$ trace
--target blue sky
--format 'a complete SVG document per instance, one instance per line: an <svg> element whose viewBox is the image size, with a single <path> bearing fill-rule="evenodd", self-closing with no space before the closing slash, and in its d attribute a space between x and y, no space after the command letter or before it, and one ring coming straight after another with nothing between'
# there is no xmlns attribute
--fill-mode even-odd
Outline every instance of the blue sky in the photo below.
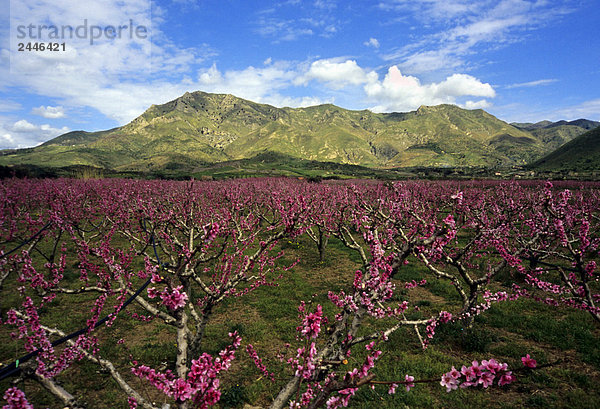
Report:
<svg viewBox="0 0 600 409"><path fill-rule="evenodd" d="M542 120L600 119L600 9L597 1L561 0L398 0L352 1L322 0L301 1L175 0L168 1L130 0L0 0L0 148L31 147L71 130L103 130L128 123L151 105L164 103L190 91L229 93L258 102L293 107L330 103L349 109L370 109L376 112L411 111L422 105L450 103L469 109L482 108L505 121L534 122ZM19 45L41 41L65 43L64 51L18 51ZM79 36L52 35L50 27L60 28L84 26ZM109 28L124 27L119 38ZM103 33L93 40L92 26ZM133 27L144 29L134 35Z"/></svg>

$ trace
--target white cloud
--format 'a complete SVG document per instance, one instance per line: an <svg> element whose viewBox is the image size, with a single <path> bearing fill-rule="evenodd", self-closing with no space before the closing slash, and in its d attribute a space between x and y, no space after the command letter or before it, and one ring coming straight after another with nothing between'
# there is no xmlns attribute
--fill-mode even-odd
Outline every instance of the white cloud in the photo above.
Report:
<svg viewBox="0 0 600 409"><path fill-rule="evenodd" d="M222 72L214 65L199 74L198 88L208 92L230 93L253 101L272 104L276 106L289 106L293 107L314 105L334 101L333 95L343 95L355 101L369 101L375 104L373 110L378 112L407 111L417 108L421 105L435 105L444 103L461 105L470 109L486 108L491 105L487 99L495 97L496 93L492 86L472 76L464 74L452 74L442 81L422 84L418 77L403 75L397 66L391 66L381 81L376 71L369 71L359 66L355 60L345 60L341 58L315 60L308 66L292 66L282 63L275 63L261 68L249 67L243 70L233 70ZM295 85L311 86L321 95L330 95L324 98L297 97L293 98L281 95ZM478 100L471 99L478 96Z"/></svg>
<svg viewBox="0 0 600 409"><path fill-rule="evenodd" d="M439 20L445 21L464 15L470 11L472 12L480 7L479 3L468 0L382 0L378 5L379 8L386 11L392 11L401 13L414 12L420 20L427 22Z"/></svg>
<svg viewBox="0 0 600 409"><path fill-rule="evenodd" d="M186 73L194 70L194 66L215 55L215 51L203 43L196 48L181 48L171 43L150 19L159 20L162 12L159 6L154 6L150 17L150 2L146 0L133 0L126 2L118 0L106 0L99 2L83 3L77 0L64 0L59 4L51 0L25 0L11 3L11 26L16 27L20 24L46 24L79 26L87 20L87 26L96 25L103 26L125 24L130 25L130 18L136 26L146 26L150 31L151 39L128 38L112 41L105 40L89 45L89 39L68 39L66 52L18 53L15 47L11 47L11 73L0 78L0 87L22 87L30 93L62 100L69 106L91 107L122 125L142 113L151 103L162 103L174 98L189 90L196 90L197 85L180 78ZM33 112L49 118L60 113L40 107Z"/></svg>
<svg viewBox="0 0 600 409"><path fill-rule="evenodd" d="M39 128L34 125L30 123L26 120L20 120L16 122L12 126L11 130L18 133L27 132L33 132L37 130Z"/></svg>
<svg viewBox="0 0 600 409"><path fill-rule="evenodd" d="M474 45L481 42L489 42L491 41L498 42L503 40L505 35L512 29L524 26L530 21L527 15L516 15L503 18L486 18L468 25L456 27L447 34L448 40L453 41L460 41L467 45Z"/></svg>
<svg viewBox="0 0 600 409"><path fill-rule="evenodd" d="M369 72L358 66L355 60L348 60L341 62L341 59L325 59L315 61L312 63L308 72L298 79L295 83L302 84L307 84L309 81L314 80L325 83L330 87L334 89L340 89L348 85L360 85L377 79L377 74L373 71Z"/></svg>
<svg viewBox="0 0 600 409"><path fill-rule="evenodd" d="M486 109L492 106L492 104L488 101L484 99L483 100L475 101L467 100L463 106L464 108L469 109Z"/></svg>
<svg viewBox="0 0 600 409"><path fill-rule="evenodd" d="M256 31L259 34L265 37L270 37L274 38L274 42L289 41L294 41L302 37L311 36L316 33L314 33L313 29L298 24L297 20L285 20L273 17L261 16L257 22L258 27Z"/></svg>
<svg viewBox="0 0 600 409"><path fill-rule="evenodd" d="M454 97L458 97L467 95L493 98L496 95L494 90L489 83L484 83L472 76L464 74L454 74L438 84L429 84L435 96Z"/></svg>
<svg viewBox="0 0 600 409"><path fill-rule="evenodd" d="M55 128L47 124L37 125L30 122L24 119L18 120L11 124L7 118L0 118L0 149L21 148L39 145L44 142L59 135L69 132L69 128L65 127L59 128Z"/></svg>
<svg viewBox="0 0 600 409"><path fill-rule="evenodd" d="M1 101L0 102L0 111L4 112L9 111L15 111L21 109L22 105L18 103L13 101L7 100L3 100Z"/></svg>
<svg viewBox="0 0 600 409"><path fill-rule="evenodd" d="M17 148L16 142L10 133L4 133L0 135L0 148L5 149Z"/></svg>
<svg viewBox="0 0 600 409"><path fill-rule="evenodd" d="M377 48L381 47L379 41L375 38L371 37L369 40L364 42L363 44L366 46Z"/></svg>
<svg viewBox="0 0 600 409"><path fill-rule="evenodd" d="M549 115L555 118L569 120L573 120L582 118L591 120L600 121L600 99L592 99L594 100L589 100L576 105L564 108L559 109L554 112Z"/></svg>
<svg viewBox="0 0 600 409"><path fill-rule="evenodd" d="M519 88L524 87L533 87L549 85L558 81L557 79L543 79L539 80L531 81L529 82L517 83L506 86L507 89Z"/></svg>
<svg viewBox="0 0 600 409"><path fill-rule="evenodd" d="M299 1L284 1L276 2L268 8L260 10L256 13L255 26L255 32L264 37L272 39L273 43L279 43L283 41L293 41L316 35L327 38L331 37L338 32L339 22L334 12L337 6L337 2L333 0L317 0L311 3ZM280 9L287 9L285 13L280 13ZM294 19L289 17L294 15Z"/></svg>
<svg viewBox="0 0 600 409"><path fill-rule="evenodd" d="M241 70L230 70L222 72L214 65L200 73L196 88L208 92L227 93L256 102L271 104L279 107L283 106L296 107L315 105L333 101L329 99L323 100L317 97L311 97L303 96L295 98L283 95L279 92L290 87L299 74L284 63L271 63L270 65L260 68L251 67Z"/></svg>
<svg viewBox="0 0 600 409"><path fill-rule="evenodd" d="M422 84L419 79L413 76L402 74L397 66L391 66L383 80L371 82L364 86L365 92L369 98L378 104L371 109L376 112L403 111L413 110L422 105L456 104L459 97L473 96L491 98L495 97L495 90L489 85L467 74L455 74L438 83ZM470 107L486 105L487 101L481 100L476 103L472 102L466 102Z"/></svg>
<svg viewBox="0 0 600 409"><path fill-rule="evenodd" d="M32 113L41 116L45 118L52 119L63 118L66 116L63 106L57 106L56 107L50 106L40 106L32 109Z"/></svg>
<svg viewBox="0 0 600 409"><path fill-rule="evenodd" d="M317 0L314 2L314 6L321 9L327 9L329 10L337 8L337 4L336 0Z"/></svg>
<svg viewBox="0 0 600 409"><path fill-rule="evenodd" d="M553 23L564 14L569 13L568 0L561 0L556 2L519 0L481 1L476 2L464 0L382 0L379 4L379 8L387 12L391 21L396 21L398 15L414 19L428 28L422 36L414 38L412 43L389 52L383 57L388 61L395 63L406 72L417 74L434 71L450 72L459 68L466 69L465 57L526 39L528 32Z"/></svg>

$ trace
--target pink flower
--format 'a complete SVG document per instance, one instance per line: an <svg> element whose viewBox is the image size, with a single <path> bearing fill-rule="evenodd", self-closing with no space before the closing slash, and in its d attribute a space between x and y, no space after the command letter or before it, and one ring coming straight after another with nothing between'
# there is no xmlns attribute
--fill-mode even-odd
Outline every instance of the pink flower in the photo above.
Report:
<svg viewBox="0 0 600 409"><path fill-rule="evenodd" d="M33 409L33 405L30 404L27 400L24 393L19 389L15 387L10 387L5 393L3 397L8 403L8 405L4 406L3 405L3 409Z"/></svg>
<svg viewBox="0 0 600 409"><path fill-rule="evenodd" d="M137 407L137 401L136 399L132 397L128 397L128 401L129 407L131 409L136 409Z"/></svg>
<svg viewBox="0 0 600 409"><path fill-rule="evenodd" d="M537 364L536 360L532 359L528 353L526 356L521 358L522 361L524 366L530 368L536 368Z"/></svg>
<svg viewBox="0 0 600 409"><path fill-rule="evenodd" d="M451 376L450 373L442 374L442 378L439 385L447 387L446 388L447 392L449 392L458 388L458 383L457 379Z"/></svg>
<svg viewBox="0 0 600 409"><path fill-rule="evenodd" d="M463 365L461 369L462 376L463 374L468 382L476 378L477 375L476 374L472 366L467 368L467 367Z"/></svg>
<svg viewBox="0 0 600 409"><path fill-rule="evenodd" d="M183 379L176 379L174 385L172 386L173 390L173 396L180 401L184 401L191 398L192 394L192 389L187 381Z"/></svg>
<svg viewBox="0 0 600 409"><path fill-rule="evenodd" d="M497 373L501 368L501 365L494 359L490 359L489 361L483 360L481 365L493 374Z"/></svg>
<svg viewBox="0 0 600 409"><path fill-rule="evenodd" d="M452 320L453 317L452 314L446 311L441 311L439 314L441 324L442 323L446 323Z"/></svg>
<svg viewBox="0 0 600 409"><path fill-rule="evenodd" d="M186 293L182 291L183 286L177 286L170 291L166 287L160 295L160 297L163 301L163 304L172 310L176 310L182 307L184 307L188 299L188 297Z"/></svg>
<svg viewBox="0 0 600 409"><path fill-rule="evenodd" d="M405 375L405 387L407 392L411 390L410 389L414 387L415 385L413 381L414 381L414 377L413 376Z"/></svg>
<svg viewBox="0 0 600 409"><path fill-rule="evenodd" d="M388 393L389 394L391 395L396 393L396 389L398 386L398 384L394 384L396 383L392 384L391 384L389 388Z"/></svg>
<svg viewBox="0 0 600 409"><path fill-rule="evenodd" d="M472 361L472 365L471 368L470 368L477 377L481 375L482 371L482 369L479 365L478 361Z"/></svg>
<svg viewBox="0 0 600 409"><path fill-rule="evenodd" d="M503 374L498 382L498 385L501 386L514 382L516 378L512 373L511 371L510 371Z"/></svg>
<svg viewBox="0 0 600 409"><path fill-rule="evenodd" d="M452 199L457 200L457 201L459 205L462 204L463 198L463 192L461 191L459 191L455 194L450 196L451 198Z"/></svg>
<svg viewBox="0 0 600 409"><path fill-rule="evenodd" d="M460 378L461 374L453 365L452 368L450 372L447 373L453 378L456 379Z"/></svg>
<svg viewBox="0 0 600 409"><path fill-rule="evenodd" d="M489 372L483 372L480 377L478 381L478 383L482 384L483 387L486 388L490 385L492 385L494 380L495 376Z"/></svg>
<svg viewBox="0 0 600 409"><path fill-rule="evenodd" d="M442 221L451 228L455 228L455 221L452 214L450 214Z"/></svg>
<svg viewBox="0 0 600 409"><path fill-rule="evenodd" d="M317 338L320 332L321 328L321 323L324 321L322 307L319 303L315 312L307 314L303 319L302 326L298 328L302 334L309 338Z"/></svg>
<svg viewBox="0 0 600 409"><path fill-rule="evenodd" d="M159 293L155 287L150 287L152 288L148 288L147 291L148 297L152 299L157 297L159 294Z"/></svg>

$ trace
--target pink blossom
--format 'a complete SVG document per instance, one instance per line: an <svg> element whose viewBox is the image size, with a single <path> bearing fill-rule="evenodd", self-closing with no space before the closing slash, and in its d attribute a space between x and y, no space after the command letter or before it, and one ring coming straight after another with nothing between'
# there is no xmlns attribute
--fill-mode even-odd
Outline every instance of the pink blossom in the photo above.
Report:
<svg viewBox="0 0 600 409"><path fill-rule="evenodd" d="M410 389L414 387L415 385L413 381L414 381L414 377L413 376L405 375L405 387L407 392L411 390Z"/></svg>
<svg viewBox="0 0 600 409"><path fill-rule="evenodd" d="M536 368L537 364L536 360L532 359L528 353L527 355L521 358L522 361L524 366L530 368Z"/></svg>
<svg viewBox="0 0 600 409"><path fill-rule="evenodd" d="M147 289L147 291L148 297L152 299L156 298L159 294L159 293L155 287L151 287Z"/></svg>
<svg viewBox="0 0 600 409"><path fill-rule="evenodd" d="M479 384L483 384L481 385L485 388L493 384L493 381L495 377L492 373L488 372L483 372L480 377L478 381Z"/></svg>
<svg viewBox="0 0 600 409"><path fill-rule="evenodd" d="M495 374L501 367L498 363L497 361L492 358L488 361L484 360L482 362L482 366L493 374Z"/></svg>
<svg viewBox="0 0 600 409"><path fill-rule="evenodd" d="M180 379L176 379L174 384L172 388L174 398L181 401L184 401L191 398L192 394L192 389L190 385L186 380Z"/></svg>
<svg viewBox="0 0 600 409"><path fill-rule="evenodd" d="M450 373L442 374L442 378L440 382L440 385L446 387L447 392L449 392L458 388L458 383L457 379L453 377Z"/></svg>
<svg viewBox="0 0 600 409"><path fill-rule="evenodd" d="M320 332L321 328L321 323L325 320L323 316L322 307L319 303L315 312L307 314L304 318L301 327L298 327L300 333L304 335L308 338L317 338Z"/></svg>
<svg viewBox="0 0 600 409"><path fill-rule="evenodd" d="M269 373L269 372L266 366L264 365L262 360L258 355L252 344L248 344L246 348L247 352L254 361L254 362L257 367L261 372L265 376L269 378L273 381L275 381L275 376L273 373Z"/></svg>
<svg viewBox="0 0 600 409"><path fill-rule="evenodd" d="M187 303L188 297L186 293L182 291L183 287L184 286L180 285L170 290L166 287L160 295L160 297L163 301L163 304L168 308L172 310L176 310L183 307Z"/></svg>
<svg viewBox="0 0 600 409"><path fill-rule="evenodd" d="M477 376L473 368L473 366L469 367L467 367L463 365L461 369L461 374L464 375L467 381L470 381L476 378Z"/></svg>
<svg viewBox="0 0 600 409"><path fill-rule="evenodd" d="M450 372L447 373L453 378L456 379L460 378L461 374L453 365L452 368Z"/></svg>
<svg viewBox="0 0 600 409"><path fill-rule="evenodd" d="M8 405L3 406L3 409L33 409L33 405L30 404L27 400L24 393L19 389L15 387L10 387L5 393L3 397L8 403Z"/></svg>
<svg viewBox="0 0 600 409"><path fill-rule="evenodd" d="M453 317L452 314L446 311L441 311L439 314L439 319L441 323L446 323L452 320Z"/></svg>
<svg viewBox="0 0 600 409"><path fill-rule="evenodd" d="M128 397L128 401L129 407L131 409L136 409L137 407L137 401L136 399L132 397Z"/></svg>
<svg viewBox="0 0 600 409"><path fill-rule="evenodd" d="M482 372L482 368L479 365L478 361L472 361L472 365L470 369L472 370L475 375L475 376L479 377L480 376Z"/></svg>
<svg viewBox="0 0 600 409"><path fill-rule="evenodd" d="M512 373L513 372L509 371L502 374L499 381L498 380L498 385L501 386L514 382L516 378Z"/></svg>

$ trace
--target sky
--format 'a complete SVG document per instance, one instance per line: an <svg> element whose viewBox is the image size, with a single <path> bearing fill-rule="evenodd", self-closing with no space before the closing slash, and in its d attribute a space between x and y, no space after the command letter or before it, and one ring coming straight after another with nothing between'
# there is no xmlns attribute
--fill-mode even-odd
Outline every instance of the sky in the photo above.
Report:
<svg viewBox="0 0 600 409"><path fill-rule="evenodd" d="M256 1L248 0L0 0L0 149L32 147L72 130L94 131L113 128L130 122L153 104L163 104L187 92L200 91L229 94L278 107L298 107L330 103L353 110L369 109L375 112L408 112L422 105L455 104L467 109L481 108L507 122L529 122L585 119L600 120L600 2L596 0L309 0ZM38 45L50 43L52 49L41 51Z"/></svg>

